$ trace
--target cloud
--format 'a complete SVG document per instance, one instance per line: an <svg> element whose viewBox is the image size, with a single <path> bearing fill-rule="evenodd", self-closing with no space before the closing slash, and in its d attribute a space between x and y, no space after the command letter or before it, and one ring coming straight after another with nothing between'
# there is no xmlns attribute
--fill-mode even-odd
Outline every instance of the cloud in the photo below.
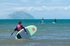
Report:
<svg viewBox="0 0 70 46"><path fill-rule="evenodd" d="M18 5L20 4L9 3L5 3L3 4L14 5Z"/></svg>
<svg viewBox="0 0 70 46"><path fill-rule="evenodd" d="M44 9L41 7L33 7L33 9L31 10L36 11L42 11Z"/></svg>
<svg viewBox="0 0 70 46"><path fill-rule="evenodd" d="M34 7L30 6L32 7L16 7L5 9L1 9L0 11L18 11L16 10L20 11L18 10L29 11L44 11L44 10L48 11L52 11L56 10L60 11L65 10L70 10L70 6L64 6L66 7L61 6L55 7L50 7L44 6L38 7Z"/></svg>
<svg viewBox="0 0 70 46"><path fill-rule="evenodd" d="M68 2L68 0L36 0L35 3L36 1L36 5L40 5L43 6L41 5L52 6L68 6L70 4L66 2ZM70 1L69 0L69 2L70 2Z"/></svg>
<svg viewBox="0 0 70 46"><path fill-rule="evenodd" d="M16 7L12 9L16 10L26 10L30 11L33 7Z"/></svg>
<svg viewBox="0 0 70 46"><path fill-rule="evenodd" d="M70 8L70 6L66 7L64 7L65 10L69 10Z"/></svg>
<svg viewBox="0 0 70 46"><path fill-rule="evenodd" d="M52 7L42 6L44 9L49 10L57 10L55 9L60 10L69 10L70 8L70 6L65 6L64 8L64 6Z"/></svg>
<svg viewBox="0 0 70 46"><path fill-rule="evenodd" d="M42 6L44 9L49 10L61 9L64 7L52 7Z"/></svg>
<svg viewBox="0 0 70 46"><path fill-rule="evenodd" d="M50 10L57 10L55 9L60 10L69 10L70 8L70 6L61 7L63 6L57 7L52 7L43 6L39 7L17 7L12 9L18 10L22 10L33 11L39 11L48 10L52 11Z"/></svg>
<svg viewBox="0 0 70 46"><path fill-rule="evenodd" d="M0 4L1 5L18 5L20 4L8 3L4 3Z"/></svg>
<svg viewBox="0 0 70 46"><path fill-rule="evenodd" d="M18 10L22 10L33 11L42 11L44 9L41 7L16 7L18 8L14 8L12 9Z"/></svg>

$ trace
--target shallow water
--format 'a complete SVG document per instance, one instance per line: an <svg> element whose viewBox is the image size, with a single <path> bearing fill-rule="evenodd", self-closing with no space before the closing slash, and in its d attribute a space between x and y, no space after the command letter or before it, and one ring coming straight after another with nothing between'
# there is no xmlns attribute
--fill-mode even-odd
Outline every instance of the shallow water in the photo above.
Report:
<svg viewBox="0 0 70 46"><path fill-rule="evenodd" d="M0 46L70 46L70 23L68 22L64 22L65 20L64 21L60 23L59 21L56 23L46 22L46 21L45 19L45 23L41 24L40 23L39 24L40 20L31 20L30 22L30 19L28 23L27 21L29 20L24 21L26 20L22 20L20 21L25 22L23 24L24 26L33 25L37 26L38 31L37 31L35 35L29 39L23 39L17 40L15 39L15 35L17 32L14 33L13 36L10 37L10 35L13 31L15 27L17 24L17 23L19 20L0 20L1 24L0 22ZM4 21L5 23L2 22ZM48 21L50 21L49 19ZM33 21L33 22L32 23L32 21ZM35 21L35 22L34 23L34 21Z"/></svg>

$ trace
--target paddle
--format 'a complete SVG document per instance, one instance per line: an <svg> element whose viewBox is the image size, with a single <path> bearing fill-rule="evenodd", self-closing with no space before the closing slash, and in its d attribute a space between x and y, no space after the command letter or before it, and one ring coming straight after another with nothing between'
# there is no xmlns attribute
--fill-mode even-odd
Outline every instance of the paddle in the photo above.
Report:
<svg viewBox="0 0 70 46"><path fill-rule="evenodd" d="M12 36L15 31L13 31L10 36Z"/></svg>

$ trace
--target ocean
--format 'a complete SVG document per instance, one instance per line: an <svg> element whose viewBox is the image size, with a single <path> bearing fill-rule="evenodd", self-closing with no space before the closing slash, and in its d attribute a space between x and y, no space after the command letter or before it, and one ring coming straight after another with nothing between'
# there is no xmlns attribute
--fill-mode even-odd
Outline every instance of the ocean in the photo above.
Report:
<svg viewBox="0 0 70 46"><path fill-rule="evenodd" d="M0 19L0 46L70 46L70 19L56 19L56 23L52 23L54 22L54 19L44 19L44 23L41 23L41 19ZM10 37L11 33L15 30L14 29L18 23L18 21L22 21L22 25L25 27L30 25L34 25L37 26L37 31L34 36L29 39L21 39L19 40L15 39L15 36L17 32L16 32L11 36Z"/></svg>

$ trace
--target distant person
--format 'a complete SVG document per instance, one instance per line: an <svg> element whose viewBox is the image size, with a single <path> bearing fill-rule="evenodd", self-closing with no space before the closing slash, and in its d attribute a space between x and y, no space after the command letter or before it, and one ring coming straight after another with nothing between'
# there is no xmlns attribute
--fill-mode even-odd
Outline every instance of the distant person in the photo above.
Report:
<svg viewBox="0 0 70 46"><path fill-rule="evenodd" d="M18 24L14 30L14 32L10 35L12 36L15 31L20 31L21 29L25 29L24 30L26 34L26 30L23 25L20 24L23 22L19 21Z"/></svg>
<svg viewBox="0 0 70 46"><path fill-rule="evenodd" d="M42 23L44 23L44 19L42 17Z"/></svg>
<svg viewBox="0 0 70 46"><path fill-rule="evenodd" d="M55 21L56 23L56 18Z"/></svg>

